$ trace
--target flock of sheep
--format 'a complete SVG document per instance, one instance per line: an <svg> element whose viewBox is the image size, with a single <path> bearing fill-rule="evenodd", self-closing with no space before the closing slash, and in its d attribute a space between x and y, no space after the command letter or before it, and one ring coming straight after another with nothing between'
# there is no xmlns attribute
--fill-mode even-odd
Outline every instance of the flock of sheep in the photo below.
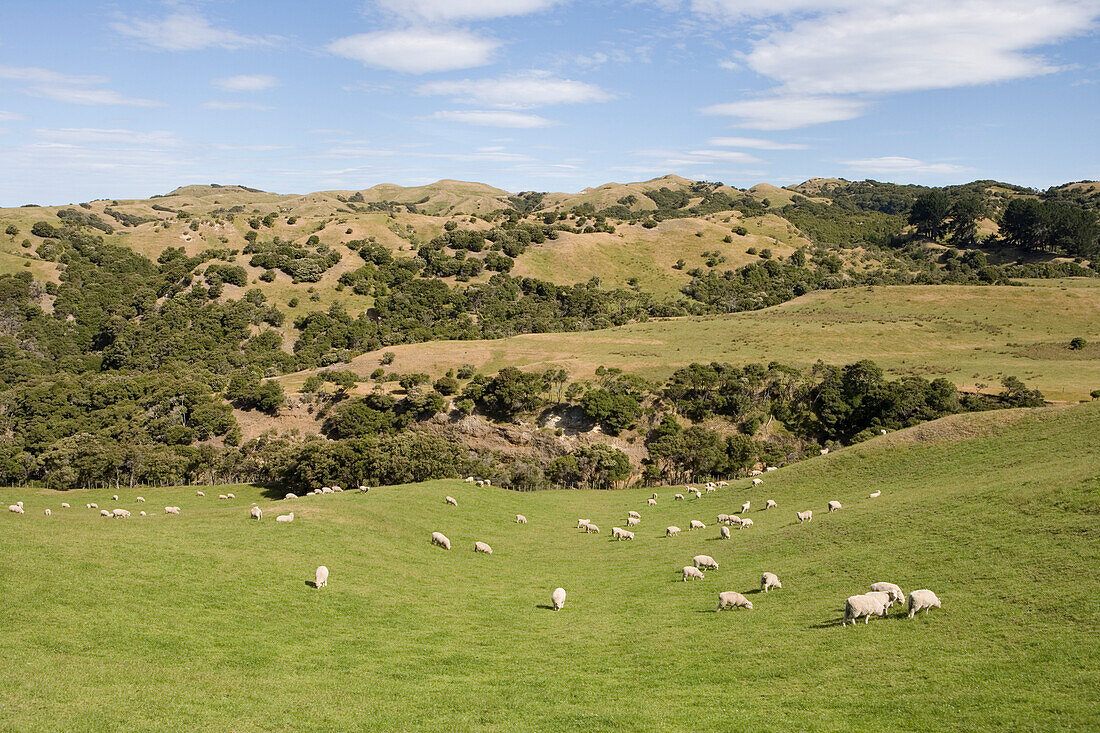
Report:
<svg viewBox="0 0 1100 733"><path fill-rule="evenodd" d="M867 623L871 616L886 617L891 605L907 603L909 619L922 610L941 607L941 601L930 589L913 590L907 598L898 585L886 581L871 584L869 592L847 597L841 625L855 624L860 617ZM721 539L731 539L730 526L743 530L753 526L753 519L743 516L750 511L751 501L745 501L736 515L721 513L716 517ZM719 564L711 555L699 554L692 557L692 564L681 568L682 581L704 579L704 571L718 570ZM723 591L718 594L718 611L728 608L753 609L753 604L741 592ZM765 571L760 578L760 590L765 593L783 587L778 575ZM440 531L431 533L430 543L446 550L452 549L451 540ZM577 519L576 528L588 534L600 534L600 528L588 518ZM318 589L328 586L329 569L322 565L316 569L314 586ZM633 531L615 525L611 530L611 537L617 541L636 539ZM555 611L564 608L566 591L559 586L551 594L552 607ZM101 516L115 518L130 518L131 512L125 508L99 509ZM628 510L625 524L629 527L638 526L643 519L638 511ZM473 544L473 552L493 555L492 546L477 539ZM308 492L305 496L340 493L345 491L337 485ZM813 521L813 510L796 511L797 521L801 524ZM257 503L250 507L250 518L257 520L263 519L263 510ZM709 493L730 485L724 481L707 483L704 488ZM687 525L689 531L706 529L706 523L692 518ZM681 535L679 526L669 525L663 534L667 539ZM8 506L10 513L25 514L23 501ZM831 500L825 505L829 512L840 511L843 507L839 501ZM275 517L277 522L294 522L294 512ZM761 512L779 508L775 500L767 499ZM489 481L466 477L465 482L483 486L490 485ZM753 471L752 486L761 486L761 471ZM165 514L180 515L180 506L165 506ZM448 494L444 499L445 505L458 507L458 500ZM699 499L703 491L688 485L685 490ZM527 516L516 513L515 524L528 524ZM659 496L656 492L647 501L647 506L657 506ZM234 499L234 494L219 494L219 500ZM98 511L98 504L88 503L85 508ZM684 494L676 493L673 501L684 500ZM297 499L297 494L287 493L284 499ZM880 490L868 495L873 499L882 495ZM43 513L48 517L52 516L51 509L46 508ZM137 496L136 503L145 503L145 498ZM361 492L369 492L369 487L359 486ZM62 501L61 508L68 509L71 505ZM198 489L197 496L204 497L205 493ZM118 495L113 495L114 502L119 500ZM146 516L146 511L140 511L140 516Z"/></svg>

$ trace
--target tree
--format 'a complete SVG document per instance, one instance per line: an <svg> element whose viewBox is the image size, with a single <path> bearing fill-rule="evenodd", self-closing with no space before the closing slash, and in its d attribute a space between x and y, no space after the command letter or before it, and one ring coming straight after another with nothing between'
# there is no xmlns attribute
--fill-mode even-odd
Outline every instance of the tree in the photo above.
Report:
<svg viewBox="0 0 1100 733"><path fill-rule="evenodd" d="M952 203L949 211L951 240L954 245L965 247L971 247L975 245L977 240L977 224L980 219L985 216L985 207L981 198L975 194L968 194L958 198Z"/></svg>
<svg viewBox="0 0 1100 733"><path fill-rule="evenodd" d="M1026 249L1040 249L1044 240L1044 224L1041 203L1035 199L1013 198L1006 206L1000 221L1001 233L1009 242Z"/></svg>
<svg viewBox="0 0 1100 733"><path fill-rule="evenodd" d="M946 193L939 189L932 189L919 196L914 202L909 215L909 224L913 225L918 235L939 240L946 232L945 223L950 214L951 203Z"/></svg>
<svg viewBox="0 0 1100 733"><path fill-rule="evenodd" d="M9 224L5 229L5 233L13 238L19 234L19 230L17 226L13 224Z"/></svg>
<svg viewBox="0 0 1100 733"><path fill-rule="evenodd" d="M1074 337L1069 344L1069 348L1072 350L1079 350L1084 348L1087 344L1086 340L1082 337Z"/></svg>
<svg viewBox="0 0 1100 733"><path fill-rule="evenodd" d="M575 461L577 474L580 478L581 483L595 489L610 489L615 482L624 480L630 476L631 465L628 457L621 450L602 443L597 443L579 447L570 454Z"/></svg>

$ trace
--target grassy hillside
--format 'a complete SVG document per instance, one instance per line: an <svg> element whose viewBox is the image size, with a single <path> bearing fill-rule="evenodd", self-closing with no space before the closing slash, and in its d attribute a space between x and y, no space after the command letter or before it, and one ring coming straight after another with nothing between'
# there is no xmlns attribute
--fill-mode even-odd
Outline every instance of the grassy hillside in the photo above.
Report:
<svg viewBox="0 0 1100 733"><path fill-rule="evenodd" d="M818 291L773 308L718 317L655 320L606 330L563 334L531 334L493 341L432 342L387 348L397 356L390 370L400 372L425 371L436 375L469 362L490 373L508 365L542 369L552 365L566 367L575 378L588 377L600 364L663 380L679 366L695 362L726 361L736 363L777 361L805 367L820 359L830 363L848 363L868 357L895 374L913 373L931 378L943 376L961 386L973 388L983 384L997 391L1004 376L1014 375L1043 391L1049 400L1086 400L1092 390L1100 388L1100 364L1096 345L1100 340L1100 282L1093 280L1035 281L1026 286L900 286ZM349 367L365 377L378 367L381 351L354 358ZM1094 345L1075 352L1067 345L1075 335ZM307 372L281 378L289 388L299 386Z"/></svg>
<svg viewBox="0 0 1100 733"><path fill-rule="evenodd" d="M130 520L108 520L83 507L88 500L113 508L108 491L0 490L0 503L25 500L27 515L3 514L0 535L0 701L13 730L177 728L229 730L305 729L530 730L595 729L932 730L1086 730L1100 726L1097 592L1100 404L953 417L883 437L766 475L763 487L749 488L744 481L698 500L672 502L673 488L659 488L660 506L645 507L650 490L516 494L449 480L272 503L252 487L208 488L203 499L192 488L125 490L118 504L136 513ZM909 621L898 614L850 629L837 625L844 598L881 579L938 592L944 607ZM719 540L713 516L772 498L780 509L750 512L756 527ZM701 581L681 583L679 570L698 552L713 555L722 566ZM616 543L608 535L631 508L643 514L636 541ZM748 592L754 611L713 612L720 590ZM709 528L666 540L662 528L697 518ZM763 571L777 572L785 587L766 595L753 592ZM548 611L549 593L560 584L570 593L563 612ZM317 592L309 583L318 564L331 568L329 587ZM444 531L455 545L449 553L428 544L431 531ZM604 533L586 536L573 528L578 517L592 518ZM811 524L798 526L793 512L810 507L817 516ZM247 518L253 500L267 511L262 523ZM491 543L493 556L472 553L474 539ZM272 516L294 510L296 522L276 525ZM158 513L168 503L182 506L181 517ZM830 498L844 503L838 514L823 511ZM529 516L527 526L512 523L517 511ZM444 505L444 493L458 497L458 508ZM232 489L237 500L212 498Z"/></svg>

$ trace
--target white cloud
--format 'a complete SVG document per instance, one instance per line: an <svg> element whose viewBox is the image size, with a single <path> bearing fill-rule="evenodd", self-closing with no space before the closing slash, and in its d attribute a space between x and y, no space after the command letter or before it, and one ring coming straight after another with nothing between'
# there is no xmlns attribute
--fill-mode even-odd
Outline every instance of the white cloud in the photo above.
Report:
<svg viewBox="0 0 1100 733"><path fill-rule="evenodd" d="M94 75L74 75L61 73L37 67L19 67L7 65L0 65L0 79L5 79L36 84L49 84L67 86L102 85L109 80L105 77Z"/></svg>
<svg viewBox="0 0 1100 733"><path fill-rule="evenodd" d="M224 151L259 152L267 152L286 149L288 146L261 144L250 144L238 145L222 143L213 143L210 147L217 150Z"/></svg>
<svg viewBox="0 0 1100 733"><path fill-rule="evenodd" d="M808 149L809 145L793 143L781 143L765 139L740 137L715 137L708 140L708 144L713 146L743 148L765 150L803 150Z"/></svg>
<svg viewBox="0 0 1100 733"><path fill-rule="evenodd" d="M440 81L423 84L417 90L420 95L450 95L458 101L506 109L524 109L559 104L601 102L610 99L611 95L596 85L578 81L556 78L544 72L529 72L522 74L494 79Z"/></svg>
<svg viewBox="0 0 1100 733"><path fill-rule="evenodd" d="M125 106L144 107L154 107L163 106L163 102L148 99L128 97L113 90L47 86L37 86L28 90L34 95L72 104L87 105Z"/></svg>
<svg viewBox="0 0 1100 733"><path fill-rule="evenodd" d="M745 128L767 130L782 130L829 122L853 119L860 116L867 104L859 100L822 96L778 96L712 105L701 110L707 114L731 116L739 119L737 126Z"/></svg>
<svg viewBox="0 0 1100 733"><path fill-rule="evenodd" d="M240 110L263 111L269 111L275 109L272 106L249 102L237 101L208 101L201 104L202 109L228 111Z"/></svg>
<svg viewBox="0 0 1100 733"><path fill-rule="evenodd" d="M499 45L498 41L478 36L466 30L438 30L410 29L359 34L338 39L329 44L328 50L337 55L359 61L369 66L416 74L470 68L488 64Z"/></svg>
<svg viewBox="0 0 1100 733"><path fill-rule="evenodd" d="M228 50L264 45L270 45L277 41L276 37L249 36L227 29L215 27L204 17L195 11L183 10L169 15L161 19L124 19L111 23L111 27L121 34L136 39L146 46L157 50L178 51L190 51L217 48Z"/></svg>
<svg viewBox="0 0 1100 733"><path fill-rule="evenodd" d="M239 75L215 79L211 83L216 87L227 91L248 92L263 91L278 86L278 81L274 76L259 74Z"/></svg>
<svg viewBox="0 0 1100 733"><path fill-rule="evenodd" d="M496 110L470 110L466 111L444 111L436 112L433 117L438 119L474 125L528 129L554 126L556 122L537 115L510 111Z"/></svg>
<svg viewBox="0 0 1100 733"><path fill-rule="evenodd" d="M714 150L706 149L687 151L662 150L661 149L636 151L634 155L638 157L656 159L654 165L667 171L671 169L682 169L686 167L706 168L714 165L749 164L762 162L756 157L738 151Z"/></svg>
<svg viewBox="0 0 1100 733"><path fill-rule="evenodd" d="M7 65L0 65L0 78L26 84L21 91L32 95L74 104L148 107L163 106L162 102L149 99L129 97L112 90L101 88L109 79L96 75L79 75L67 74L37 67L19 67Z"/></svg>
<svg viewBox="0 0 1100 733"><path fill-rule="evenodd" d="M0 121L14 121L24 119L22 115L2 110L0 110Z"/></svg>
<svg viewBox="0 0 1100 733"><path fill-rule="evenodd" d="M940 163L929 163L913 158L898 156L884 156L857 160L842 161L843 165L864 174L878 175L905 174L915 175L930 174L950 174L967 172L968 168L956 164Z"/></svg>
<svg viewBox="0 0 1100 733"><path fill-rule="evenodd" d="M695 12L716 18L734 20L805 13L815 13L852 8L866 7L870 4L863 0L692 0L691 9Z"/></svg>
<svg viewBox="0 0 1100 733"><path fill-rule="evenodd" d="M559 3L560 0L379 0L379 5L403 17L431 21L480 20L528 14L545 10Z"/></svg>
<svg viewBox="0 0 1100 733"><path fill-rule="evenodd" d="M127 129L73 128L55 128L49 129L42 128L34 130L36 137L54 142L78 145L102 143L117 145L140 146L177 146L182 143L173 133L166 131L139 132Z"/></svg>

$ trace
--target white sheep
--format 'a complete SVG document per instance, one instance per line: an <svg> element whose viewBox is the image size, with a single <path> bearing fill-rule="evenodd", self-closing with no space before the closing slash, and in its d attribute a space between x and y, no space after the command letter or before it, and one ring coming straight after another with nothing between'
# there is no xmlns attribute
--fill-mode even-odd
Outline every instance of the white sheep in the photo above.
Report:
<svg viewBox="0 0 1100 733"><path fill-rule="evenodd" d="M709 493L713 492L717 490L717 487L711 485L707 485L709 486L706 486L706 492Z"/></svg>
<svg viewBox="0 0 1100 733"><path fill-rule="evenodd" d="M205 495L203 491L200 490L196 492L196 495L199 497L204 497Z"/></svg>
<svg viewBox="0 0 1100 733"><path fill-rule="evenodd" d="M632 511L628 511L627 516L630 517L640 519L640 514L636 511L630 510Z"/></svg>
<svg viewBox="0 0 1100 733"><path fill-rule="evenodd" d="M525 515L519 514L515 514L515 522L518 523L527 524L528 521Z"/></svg>
<svg viewBox="0 0 1100 733"><path fill-rule="evenodd" d="M865 617L865 624L869 621L870 615L886 616L886 607L880 599L865 594L852 596L846 599L844 614L842 621L842 626L846 626L849 621L855 622L859 617Z"/></svg>
<svg viewBox="0 0 1100 733"><path fill-rule="evenodd" d="M457 500L453 497L449 495L445 497L445 503L449 505L458 506Z"/></svg>
<svg viewBox="0 0 1100 733"><path fill-rule="evenodd" d="M51 510L49 508L45 508L44 511L44 515L49 518L52 514Z"/></svg>
<svg viewBox="0 0 1100 733"><path fill-rule="evenodd" d="M491 479L485 479L484 482L486 486L491 486Z"/></svg>
<svg viewBox="0 0 1100 733"><path fill-rule="evenodd" d="M702 493L700 491L696 490L694 492L695 497L698 499L702 497Z"/></svg>
<svg viewBox="0 0 1100 733"><path fill-rule="evenodd" d="M582 529L586 527L590 523L591 519L577 519L577 528Z"/></svg>
<svg viewBox="0 0 1100 733"><path fill-rule="evenodd" d="M716 522L719 524L727 524L729 520L729 515L723 513L717 514Z"/></svg>
<svg viewBox="0 0 1100 733"><path fill-rule="evenodd" d="M147 514L145 511L141 511L140 514L140 516L147 516Z"/></svg>
<svg viewBox="0 0 1100 733"><path fill-rule="evenodd" d="M284 500L296 499L298 496L292 492L288 492L284 497Z"/></svg>
<svg viewBox="0 0 1100 733"><path fill-rule="evenodd" d="M657 504L657 500L652 498L651 498L647 500L647 504L650 506L656 506Z"/></svg>
<svg viewBox="0 0 1100 733"><path fill-rule="evenodd" d="M600 528L596 525L590 522L585 527L586 533L593 533L600 534Z"/></svg>
<svg viewBox="0 0 1100 733"><path fill-rule="evenodd" d="M719 602L716 611L720 611L726 608L744 608L749 610L753 610L753 604L740 593L733 591L726 591L718 593Z"/></svg>
<svg viewBox="0 0 1100 733"><path fill-rule="evenodd" d="M908 617L912 619L917 612L935 607L941 609L941 601L933 591L925 589L912 591L909 595L908 600Z"/></svg>
<svg viewBox="0 0 1100 733"><path fill-rule="evenodd" d="M882 495L880 490L876 490L876 491L871 493L868 498L877 498Z"/></svg>
<svg viewBox="0 0 1100 733"><path fill-rule="evenodd" d="M321 492L323 494L330 494L334 493L333 489L330 487L322 487Z"/></svg>
<svg viewBox="0 0 1100 733"><path fill-rule="evenodd" d="M9 505L8 510L13 513L20 514L24 514L25 512L22 506L20 506L17 504L12 504L14 505Z"/></svg>
<svg viewBox="0 0 1100 733"><path fill-rule="evenodd" d="M555 611L561 610L564 606L566 598L566 592L564 588L558 587L552 593L551 600Z"/></svg>
<svg viewBox="0 0 1100 733"><path fill-rule="evenodd" d="M276 522L294 522L294 512L291 512L286 515L280 515L276 517Z"/></svg>
<svg viewBox="0 0 1100 733"><path fill-rule="evenodd" d="M227 495L223 494L220 494L218 497L219 500L224 500L228 499Z"/></svg>
<svg viewBox="0 0 1100 733"><path fill-rule="evenodd" d="M70 508L70 504L65 502L62 502L61 507L64 508Z"/></svg>
<svg viewBox="0 0 1100 733"><path fill-rule="evenodd" d="M778 470L778 467L772 466L764 468L766 472L769 472Z"/></svg>
<svg viewBox="0 0 1100 733"><path fill-rule="evenodd" d="M234 499L236 498L234 494L233 493L229 493L226 495L228 499Z"/></svg>
<svg viewBox="0 0 1100 733"><path fill-rule="evenodd" d="M697 529L705 529L706 525L702 521L698 520L690 520L689 527L689 531Z"/></svg>
<svg viewBox="0 0 1100 733"><path fill-rule="evenodd" d="M674 500L683 500L684 498L683 494L678 493L674 495Z"/></svg>
<svg viewBox="0 0 1100 733"><path fill-rule="evenodd" d="M763 484L763 480L759 478L753 478L752 481L752 485L755 486Z"/></svg>
<svg viewBox="0 0 1100 733"><path fill-rule="evenodd" d="M807 522L812 522L812 518L813 514L812 510L805 510L807 511L797 512L797 518L800 523Z"/></svg>
<svg viewBox="0 0 1100 733"><path fill-rule="evenodd" d="M110 517L112 516L111 512L105 509L100 510L100 516Z"/></svg>
<svg viewBox="0 0 1100 733"><path fill-rule="evenodd" d="M742 518L740 524L740 529L742 529L753 526L753 520L749 518Z"/></svg>
<svg viewBox="0 0 1100 733"><path fill-rule="evenodd" d="M745 521L740 517L736 515L729 515L728 517L727 524L730 526L739 526Z"/></svg>
<svg viewBox="0 0 1100 733"><path fill-rule="evenodd" d="M705 568L717 570L719 566L717 561L712 557L708 555L697 555L693 557L693 562L694 566L701 569Z"/></svg>
<svg viewBox="0 0 1100 733"><path fill-rule="evenodd" d="M836 511L842 509L842 506L840 502L835 500L828 501L828 511L831 512Z"/></svg>
<svg viewBox="0 0 1100 733"><path fill-rule="evenodd" d="M880 429L879 434L881 435L885 435L887 434L887 430L885 429Z"/></svg>
<svg viewBox="0 0 1100 733"><path fill-rule="evenodd" d="M771 499L767 499L764 509L767 510L773 508L777 508L777 503Z"/></svg>
<svg viewBox="0 0 1100 733"><path fill-rule="evenodd" d="M630 540L634 540L634 533L618 527L612 527L612 536L617 540L625 539Z"/></svg>
<svg viewBox="0 0 1100 733"><path fill-rule="evenodd" d="M639 524L641 520L636 517L628 517L627 522L628 526L635 526Z"/></svg>
<svg viewBox="0 0 1100 733"><path fill-rule="evenodd" d="M137 498L136 496L136 501L140 503L145 503L145 501L146 501L144 497L138 496Z"/></svg>
<svg viewBox="0 0 1100 733"><path fill-rule="evenodd" d="M763 471L758 469L754 469L756 470L751 471L749 475L752 476L757 476L762 475Z"/></svg>
<svg viewBox="0 0 1100 733"><path fill-rule="evenodd" d="M829 452L829 448L824 448L819 450L819 454L822 455L827 455Z"/></svg>
<svg viewBox="0 0 1100 733"><path fill-rule="evenodd" d="M772 588L782 589L782 585L779 579L775 574L768 572L764 572L761 577L761 589L766 593Z"/></svg>
<svg viewBox="0 0 1100 733"><path fill-rule="evenodd" d="M876 591L872 591L865 594L864 595L871 597L882 603L887 611L888 611L891 606L894 602L893 594L888 592Z"/></svg>
<svg viewBox="0 0 1100 733"><path fill-rule="evenodd" d="M263 514L262 509L258 506L252 506L250 510L250 517L257 520L261 520Z"/></svg>
<svg viewBox="0 0 1100 733"><path fill-rule="evenodd" d="M744 514L748 512L750 508L750 501L746 501L742 506L740 512L742 514Z"/></svg>
<svg viewBox="0 0 1100 733"><path fill-rule="evenodd" d="M465 483L471 483L471 484L475 482L475 478L472 476L467 476L464 480Z"/></svg>
<svg viewBox="0 0 1100 733"><path fill-rule="evenodd" d="M717 483L719 487L725 487L729 485L727 481L721 481Z"/></svg>
<svg viewBox="0 0 1100 733"><path fill-rule="evenodd" d="M681 530L678 526L668 526L666 529L666 537L676 536L680 534Z"/></svg>
<svg viewBox="0 0 1100 733"><path fill-rule="evenodd" d="M128 510L120 508L115 508L112 513L114 517L119 518L128 518L132 515Z"/></svg>
<svg viewBox="0 0 1100 733"><path fill-rule="evenodd" d="M650 498L654 500L658 499L658 495L655 491L654 493L652 493Z"/></svg>
<svg viewBox="0 0 1100 733"><path fill-rule="evenodd" d="M474 546L475 552L482 553L490 555L494 553L491 546L486 543L479 541L475 541Z"/></svg>
<svg viewBox="0 0 1100 733"><path fill-rule="evenodd" d="M431 536L431 542L447 550L451 550L451 545L450 541L446 536L439 532L433 532Z"/></svg>
<svg viewBox="0 0 1100 733"><path fill-rule="evenodd" d="M485 481L480 479L476 481L476 485L479 487L483 487L485 485Z"/></svg>
<svg viewBox="0 0 1100 733"><path fill-rule="evenodd" d="M332 487L334 493L341 493L345 490L343 488L338 486L333 486L335 487Z"/></svg>
<svg viewBox="0 0 1100 733"><path fill-rule="evenodd" d="M358 486L359 490L359 491L365 493L370 491L370 487L363 485Z"/></svg>
<svg viewBox="0 0 1100 733"><path fill-rule="evenodd" d="M691 566L685 566L682 570L682 580L685 582L692 579L703 579L704 575L698 568Z"/></svg>
<svg viewBox="0 0 1100 733"><path fill-rule="evenodd" d="M875 592L885 592L889 594L892 602L901 603L905 601L905 595L900 587L895 584L887 582L875 582L870 587L870 591Z"/></svg>
<svg viewBox="0 0 1100 733"><path fill-rule="evenodd" d="M731 536L730 530L728 526L722 526L720 529L720 536L724 539L729 539Z"/></svg>
<svg viewBox="0 0 1100 733"><path fill-rule="evenodd" d="M327 587L327 585L329 574L329 569L325 566L322 565L317 568L315 574L315 581L314 585L317 590L323 587Z"/></svg>
<svg viewBox="0 0 1100 733"><path fill-rule="evenodd" d="M117 494L112 496L113 501L117 501L119 500L119 496Z"/></svg>

